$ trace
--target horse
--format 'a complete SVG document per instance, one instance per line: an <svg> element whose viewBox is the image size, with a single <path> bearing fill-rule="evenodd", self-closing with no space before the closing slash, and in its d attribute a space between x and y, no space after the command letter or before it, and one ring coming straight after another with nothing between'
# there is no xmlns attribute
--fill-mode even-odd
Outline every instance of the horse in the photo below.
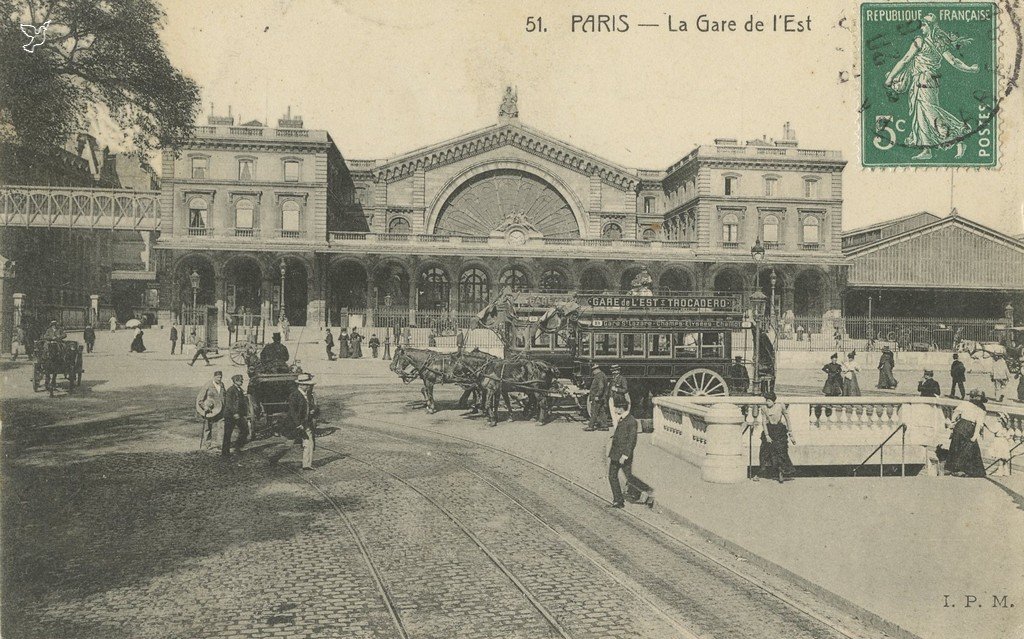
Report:
<svg viewBox="0 0 1024 639"><path fill-rule="evenodd" d="M500 358L474 348L472 351L460 353L455 360L454 376L464 381L460 382L466 385L466 391L460 400L460 406L464 406L469 395L477 391L478 398L472 410L473 413L482 412L489 417L496 419L496 415L489 410L486 402L488 389L493 382L484 374L490 363ZM511 401L508 392L499 392L499 397L504 400L510 419L512 415Z"/></svg>
<svg viewBox="0 0 1024 639"><path fill-rule="evenodd" d="M486 364L480 373L486 390L485 397L485 406L488 412L490 425L495 426L499 399L502 395L513 391L526 393L527 402L524 408L524 416L531 417L536 409L536 420L542 424L547 422L550 402L547 393L553 387L558 376L557 369L543 361L528 359L507 360L496 358Z"/></svg>
<svg viewBox="0 0 1024 639"><path fill-rule="evenodd" d="M44 387L52 397L56 388L58 374L63 374L69 381L69 390L74 389L77 372L77 360L80 346L73 341L46 339L36 340L35 353L39 370L43 375Z"/></svg>
<svg viewBox="0 0 1024 639"><path fill-rule="evenodd" d="M422 392L428 412L432 414L436 412L436 408L433 395L433 389L435 385L457 381L453 373L455 356L430 350L407 347L401 345L397 347L390 366L390 370L398 375L407 383L417 378L422 379L424 386ZM408 371L411 367L412 372Z"/></svg>

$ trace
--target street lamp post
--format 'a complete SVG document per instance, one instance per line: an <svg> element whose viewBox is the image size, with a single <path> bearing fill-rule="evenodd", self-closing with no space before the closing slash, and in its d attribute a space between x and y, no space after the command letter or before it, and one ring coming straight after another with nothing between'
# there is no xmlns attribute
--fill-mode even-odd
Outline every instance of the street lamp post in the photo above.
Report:
<svg viewBox="0 0 1024 639"><path fill-rule="evenodd" d="M283 324L285 317L285 279L287 270L286 266L286 262L283 258L280 263L280 271L281 277L279 303L280 308L279 317L279 324Z"/></svg>
<svg viewBox="0 0 1024 639"><path fill-rule="evenodd" d="M755 386L754 387L759 394L761 390L760 367L760 340L765 306L767 298L762 291L757 290L751 295L750 300L752 308L754 329L755 333L754 338L754 372L753 377Z"/></svg>
<svg viewBox="0 0 1024 639"><path fill-rule="evenodd" d="M755 264L755 288L759 290L760 289L759 278L760 264L763 260L765 256L766 250L759 237L758 237L755 242L750 251Z"/></svg>
<svg viewBox="0 0 1024 639"><path fill-rule="evenodd" d="M197 296L200 285L201 278L197 271L193 269L193 271L189 277L192 290L193 294L193 303L192 308L194 313L197 306Z"/></svg>
<svg viewBox="0 0 1024 639"><path fill-rule="evenodd" d="M770 273L771 292L770 299L770 306L772 321L777 331L779 325L778 310L780 305L776 305L776 291L777 275L773 266Z"/></svg>

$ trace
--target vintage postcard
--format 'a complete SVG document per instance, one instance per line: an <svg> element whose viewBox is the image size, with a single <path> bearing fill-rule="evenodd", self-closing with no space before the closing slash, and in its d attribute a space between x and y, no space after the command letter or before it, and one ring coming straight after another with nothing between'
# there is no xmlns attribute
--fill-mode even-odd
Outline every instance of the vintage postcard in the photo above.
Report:
<svg viewBox="0 0 1024 639"><path fill-rule="evenodd" d="M1024 639L1024 102L1020 92L1024 26L1022 0L979 2L494 0L0 0L0 633L6 639L370 638Z"/></svg>

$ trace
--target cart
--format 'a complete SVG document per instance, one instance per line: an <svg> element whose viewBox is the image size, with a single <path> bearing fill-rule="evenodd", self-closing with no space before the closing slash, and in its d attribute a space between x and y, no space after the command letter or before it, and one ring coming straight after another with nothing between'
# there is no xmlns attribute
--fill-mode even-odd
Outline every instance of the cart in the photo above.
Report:
<svg viewBox="0 0 1024 639"><path fill-rule="evenodd" d="M68 382L68 392L72 391L81 384L83 371L83 346L74 341L68 340L46 340L40 339L35 342L34 349L36 360L33 367L33 392L45 389L52 398L56 389L58 375L63 375Z"/></svg>
<svg viewBox="0 0 1024 639"><path fill-rule="evenodd" d="M247 392L250 404L250 431L252 440L268 438L273 435L290 436L287 420L288 410L288 398L297 386L296 381L302 372L298 367L292 367L286 372L251 372Z"/></svg>

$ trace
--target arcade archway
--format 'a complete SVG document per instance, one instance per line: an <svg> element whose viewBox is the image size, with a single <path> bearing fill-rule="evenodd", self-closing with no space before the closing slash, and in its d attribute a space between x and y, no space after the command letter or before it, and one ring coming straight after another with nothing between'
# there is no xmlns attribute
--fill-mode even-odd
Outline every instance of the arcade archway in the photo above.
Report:
<svg viewBox="0 0 1024 639"><path fill-rule="evenodd" d="M367 289L368 277L365 267L360 263L353 261L341 261L331 265L328 271L327 291L329 296L327 313L328 325L339 326L343 308L346 312L361 311L373 305L367 298Z"/></svg>

